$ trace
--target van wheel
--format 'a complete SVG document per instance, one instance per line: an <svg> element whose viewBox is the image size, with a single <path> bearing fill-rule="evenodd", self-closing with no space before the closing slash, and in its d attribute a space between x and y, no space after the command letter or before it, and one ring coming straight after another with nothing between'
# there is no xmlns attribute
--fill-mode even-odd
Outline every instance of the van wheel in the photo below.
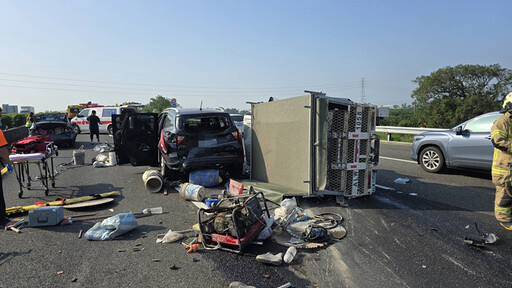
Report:
<svg viewBox="0 0 512 288"><path fill-rule="evenodd" d="M73 129L75 134L80 134L81 131L80 130L79 126L75 124L73 124Z"/></svg>
<svg viewBox="0 0 512 288"><path fill-rule="evenodd" d="M429 146L422 150L420 154L420 166L426 171L432 173L437 173L444 169L445 163L444 157L441 151L437 147Z"/></svg>
<svg viewBox="0 0 512 288"><path fill-rule="evenodd" d="M109 125L107 128L108 133L109 135L113 135L113 129L112 125Z"/></svg>

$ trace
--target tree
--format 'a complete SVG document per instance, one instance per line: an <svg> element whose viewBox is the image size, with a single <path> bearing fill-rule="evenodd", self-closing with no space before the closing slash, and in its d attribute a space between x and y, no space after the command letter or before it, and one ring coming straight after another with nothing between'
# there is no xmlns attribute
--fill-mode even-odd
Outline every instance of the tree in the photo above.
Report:
<svg viewBox="0 0 512 288"><path fill-rule="evenodd" d="M498 64L491 65L458 65L453 67L449 66L433 72L429 75L417 77L413 82L419 85L412 93L413 104L416 108L413 122L419 126L422 122L426 122L428 127L448 128L483 113L500 110L502 98L512 89L512 70L502 67Z"/></svg>
<svg viewBox="0 0 512 288"><path fill-rule="evenodd" d="M159 95L154 98L151 98L149 104L148 104L141 110L144 112L161 113L164 109L172 107L171 106L171 101L168 99L160 95Z"/></svg>

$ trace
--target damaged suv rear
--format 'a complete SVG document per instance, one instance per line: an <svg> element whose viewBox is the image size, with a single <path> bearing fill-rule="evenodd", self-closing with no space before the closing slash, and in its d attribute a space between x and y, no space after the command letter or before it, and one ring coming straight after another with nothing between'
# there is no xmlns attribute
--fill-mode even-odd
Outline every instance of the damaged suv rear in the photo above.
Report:
<svg viewBox="0 0 512 288"><path fill-rule="evenodd" d="M193 170L208 169L218 169L222 171L222 176L239 177L242 173L244 157L241 135L228 113L216 110L170 108L165 110L158 116L154 113L128 113L120 115L112 114L115 150L120 163L130 162L134 165L160 163L162 175L167 178L177 179Z"/></svg>
<svg viewBox="0 0 512 288"><path fill-rule="evenodd" d="M242 172L244 156L240 133L228 113L216 110L184 109L170 108L162 112L159 117L159 125L160 137L158 146L159 150L162 173L165 177L175 178L177 173L187 173L194 170L203 169L219 169L229 173L231 177L239 177Z"/></svg>

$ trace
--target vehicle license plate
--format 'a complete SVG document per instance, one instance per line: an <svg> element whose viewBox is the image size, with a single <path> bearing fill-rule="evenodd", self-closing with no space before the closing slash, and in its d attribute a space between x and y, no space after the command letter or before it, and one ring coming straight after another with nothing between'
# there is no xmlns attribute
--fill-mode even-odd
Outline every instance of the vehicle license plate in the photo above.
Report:
<svg viewBox="0 0 512 288"><path fill-rule="evenodd" d="M211 139L207 140L199 140L198 142L198 146L201 147L208 147L215 146L217 144L217 140L215 139Z"/></svg>

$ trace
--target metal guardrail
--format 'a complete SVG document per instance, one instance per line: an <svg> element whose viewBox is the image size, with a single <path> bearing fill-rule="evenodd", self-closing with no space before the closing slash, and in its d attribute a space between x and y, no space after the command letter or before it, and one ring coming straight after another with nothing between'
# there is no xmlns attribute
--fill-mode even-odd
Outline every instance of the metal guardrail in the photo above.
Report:
<svg viewBox="0 0 512 288"><path fill-rule="evenodd" d="M391 139L391 135L394 134L398 134L415 135L419 134L423 132L428 132L445 131L450 129L431 128L413 127L405 127L383 126L377 126L376 128L376 132L381 133L386 133L389 142Z"/></svg>

